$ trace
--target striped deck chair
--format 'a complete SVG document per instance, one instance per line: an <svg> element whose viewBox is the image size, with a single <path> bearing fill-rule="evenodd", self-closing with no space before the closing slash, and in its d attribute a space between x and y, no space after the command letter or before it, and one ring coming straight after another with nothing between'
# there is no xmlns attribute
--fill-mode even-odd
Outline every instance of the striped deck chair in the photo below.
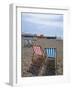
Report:
<svg viewBox="0 0 72 90"><path fill-rule="evenodd" d="M34 75L37 76L39 74L40 68L41 68L43 63L44 63L45 59L44 53L42 47L39 45L34 45L32 46L33 50L32 63L30 68L30 72Z"/></svg>

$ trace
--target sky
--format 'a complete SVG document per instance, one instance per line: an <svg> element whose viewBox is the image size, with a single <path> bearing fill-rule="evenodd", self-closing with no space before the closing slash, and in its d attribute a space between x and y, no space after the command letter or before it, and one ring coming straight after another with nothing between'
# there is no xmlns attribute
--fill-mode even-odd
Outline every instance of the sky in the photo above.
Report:
<svg viewBox="0 0 72 90"><path fill-rule="evenodd" d="M54 36L63 38L63 15L55 14L39 14L35 13L37 14L33 13L22 13L21 16L21 26L22 32L27 33L40 35L43 34L45 36Z"/></svg>

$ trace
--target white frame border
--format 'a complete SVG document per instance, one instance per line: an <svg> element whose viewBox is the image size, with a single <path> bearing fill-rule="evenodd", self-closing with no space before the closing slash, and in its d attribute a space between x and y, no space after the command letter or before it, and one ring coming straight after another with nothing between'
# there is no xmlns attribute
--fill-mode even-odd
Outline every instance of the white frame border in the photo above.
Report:
<svg viewBox="0 0 72 90"><path fill-rule="evenodd" d="M42 84L53 83L57 83L59 82L59 78L61 79L60 82L60 83L64 82L62 83L67 82L69 82L70 78L69 80L69 73L68 75L66 71L66 76L62 77L64 76L56 76L46 77L48 76L44 77L34 77L36 78L30 77L24 78L24 81L22 77L22 80L20 76L21 74L21 72L19 72L21 63L19 60L16 59L21 57L16 57L21 53L19 52L18 54L18 49L17 49L19 45L20 48L21 44L17 41L19 41L19 37L21 40L20 36L21 38L20 33L21 35L20 28L21 28L19 24L19 27L17 27L17 23L20 24L17 22L17 18L20 22L20 19L17 15L17 13L19 13L23 11L24 10L21 10L22 7L29 8L27 7L31 8L44 9L63 10L63 11L62 13L60 12L62 15L63 13L63 12L67 14L65 18L66 18L67 21L66 20L66 24L64 24L64 29L65 27L64 33L66 33L65 37L67 35L66 31L67 31L69 26L67 22L68 21L69 11L69 9L65 7L62 7L58 6L60 7L56 6L58 7L52 5L51 7L51 5L45 6L41 5L43 6L35 5L37 6L32 5L26 6L28 5L13 4L11 4L10 7L10 35L9 33L10 37L10 62L9 66L10 64L10 69L9 73L10 73L9 77L9 81L10 85L14 85L15 87L15 85L30 84L32 85L33 83L40 84L40 83ZM17 10L18 6L20 10L19 10L20 12L17 11ZM67 68L67 72L68 70L70 68ZM66 43L65 39L64 42ZM18 61L19 63L17 66ZM68 63L69 65L68 61L67 63L65 64L67 64ZM67 65L65 67L66 69ZM66 59L65 57L64 59ZM65 51L65 48L64 49Z"/></svg>

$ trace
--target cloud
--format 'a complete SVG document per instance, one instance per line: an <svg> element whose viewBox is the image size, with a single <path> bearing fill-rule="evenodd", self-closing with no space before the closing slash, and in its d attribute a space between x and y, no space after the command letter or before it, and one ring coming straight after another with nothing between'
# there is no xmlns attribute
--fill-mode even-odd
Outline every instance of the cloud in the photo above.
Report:
<svg viewBox="0 0 72 90"><path fill-rule="evenodd" d="M35 14L27 13L29 14L26 13L21 14L26 18L26 17L29 18L34 18L43 20L54 21L63 21L63 15L50 14Z"/></svg>
<svg viewBox="0 0 72 90"><path fill-rule="evenodd" d="M38 14L27 14L27 17L25 14L25 17L23 13L24 18L22 18L23 21L27 21L27 22L41 25L49 26L58 27L62 27L63 26L62 19L63 19L61 15L52 15Z"/></svg>

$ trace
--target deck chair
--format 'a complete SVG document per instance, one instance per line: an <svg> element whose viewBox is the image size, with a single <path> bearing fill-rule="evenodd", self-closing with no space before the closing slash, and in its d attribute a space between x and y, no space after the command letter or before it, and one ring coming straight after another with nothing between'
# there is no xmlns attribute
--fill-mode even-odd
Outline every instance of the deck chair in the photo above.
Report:
<svg viewBox="0 0 72 90"><path fill-rule="evenodd" d="M37 76L38 75L40 70L42 66L45 61L45 57L44 52L41 46L39 45L34 45L32 46L33 50L32 63L29 71L34 75Z"/></svg>

